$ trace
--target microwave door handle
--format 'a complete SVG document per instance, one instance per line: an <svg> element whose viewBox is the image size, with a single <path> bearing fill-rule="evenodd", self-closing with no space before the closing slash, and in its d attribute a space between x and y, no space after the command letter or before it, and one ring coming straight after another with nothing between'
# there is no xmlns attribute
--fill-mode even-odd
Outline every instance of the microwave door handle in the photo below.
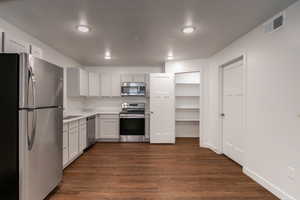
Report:
<svg viewBox="0 0 300 200"><path fill-rule="evenodd" d="M33 147L36 135L37 116L37 113L35 108L36 106L36 81L35 76L33 72L31 67L29 65L29 77L28 81L30 82L31 80L32 98L33 103L31 108L29 108L28 112L33 112L32 126L31 137L30 139L29 133L29 129L27 132L28 150L31 151ZM28 99L29 97L29 91L28 93ZM29 82L28 85L30 85Z"/></svg>

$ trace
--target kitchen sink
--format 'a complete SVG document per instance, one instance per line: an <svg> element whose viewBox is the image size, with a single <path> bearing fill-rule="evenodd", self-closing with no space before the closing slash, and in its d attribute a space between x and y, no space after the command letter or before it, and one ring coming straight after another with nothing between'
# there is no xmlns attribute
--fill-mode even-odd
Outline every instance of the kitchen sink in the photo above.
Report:
<svg viewBox="0 0 300 200"><path fill-rule="evenodd" d="M62 119L67 120L80 117L83 115L70 115L65 117Z"/></svg>

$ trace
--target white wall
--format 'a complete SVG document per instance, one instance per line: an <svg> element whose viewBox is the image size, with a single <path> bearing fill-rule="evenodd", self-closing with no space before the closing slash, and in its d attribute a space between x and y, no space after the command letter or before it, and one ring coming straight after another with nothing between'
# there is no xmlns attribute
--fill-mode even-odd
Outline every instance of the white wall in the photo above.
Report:
<svg viewBox="0 0 300 200"><path fill-rule="evenodd" d="M80 64L71 58L68 57L62 54L56 50L44 43L32 36L19 29L1 18L0 19L0 29L7 33L8 34L23 41L25 41L31 44L35 45L39 47L43 50L43 58L47 61L62 67L68 67L79 66Z"/></svg>
<svg viewBox="0 0 300 200"><path fill-rule="evenodd" d="M209 130L207 134L207 144L220 151L220 144L218 128L218 104L219 98L218 91L218 66L228 61L245 53L247 57L247 73L246 77L247 87L246 102L247 100L246 129L244 133L245 153L245 162L244 171L253 178L254 178L282 199L300 199L300 91L300 21L300 2L298 1L286 10L287 21L286 26L282 29L273 33L265 33L262 25L258 27L210 59L209 78L209 84L206 93L209 97L210 101L209 106ZM295 169L295 181L289 178L288 166Z"/></svg>
<svg viewBox="0 0 300 200"><path fill-rule="evenodd" d="M167 73L174 73L187 72L200 71L202 68L207 66L208 64L208 60L206 59L197 59L195 60L190 60L174 61L170 61L165 63L164 70Z"/></svg>
<svg viewBox="0 0 300 200"><path fill-rule="evenodd" d="M62 54L56 50L44 43L32 36L28 34L11 24L1 18L0 19L0 29L13 37L17 38L20 40L25 41L30 44L34 45L42 49L43 51L43 59L47 61L57 65L61 67L77 67L81 65L76 61ZM67 101L66 92L64 94L64 106L66 109L68 105ZM64 72L64 90L66 91L66 77Z"/></svg>

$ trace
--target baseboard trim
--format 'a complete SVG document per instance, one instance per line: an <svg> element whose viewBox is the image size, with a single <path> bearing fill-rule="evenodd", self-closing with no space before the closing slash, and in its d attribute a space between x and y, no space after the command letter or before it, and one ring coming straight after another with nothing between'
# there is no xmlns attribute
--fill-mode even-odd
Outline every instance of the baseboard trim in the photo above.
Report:
<svg viewBox="0 0 300 200"><path fill-rule="evenodd" d="M117 138L113 138L109 139L96 139L97 142L120 142L120 139L119 138L115 139Z"/></svg>
<svg viewBox="0 0 300 200"><path fill-rule="evenodd" d="M243 169L243 173L245 174L262 186L269 191L279 198L283 200L295 200L297 199L293 197L288 194L282 190L278 187L271 183L271 182L260 176L258 174L251 170L245 167Z"/></svg>
<svg viewBox="0 0 300 200"><path fill-rule="evenodd" d="M215 153L220 155L221 154L222 154L216 147L210 144L206 143L204 143L203 146L205 148L207 148L215 152Z"/></svg>

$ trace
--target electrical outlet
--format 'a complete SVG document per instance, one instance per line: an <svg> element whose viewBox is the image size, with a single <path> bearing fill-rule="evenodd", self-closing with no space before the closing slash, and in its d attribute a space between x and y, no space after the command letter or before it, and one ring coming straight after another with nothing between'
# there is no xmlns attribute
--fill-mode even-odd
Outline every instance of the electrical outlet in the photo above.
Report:
<svg viewBox="0 0 300 200"><path fill-rule="evenodd" d="M288 168L288 178L293 181L295 180L296 175L296 171L294 167L290 166Z"/></svg>

